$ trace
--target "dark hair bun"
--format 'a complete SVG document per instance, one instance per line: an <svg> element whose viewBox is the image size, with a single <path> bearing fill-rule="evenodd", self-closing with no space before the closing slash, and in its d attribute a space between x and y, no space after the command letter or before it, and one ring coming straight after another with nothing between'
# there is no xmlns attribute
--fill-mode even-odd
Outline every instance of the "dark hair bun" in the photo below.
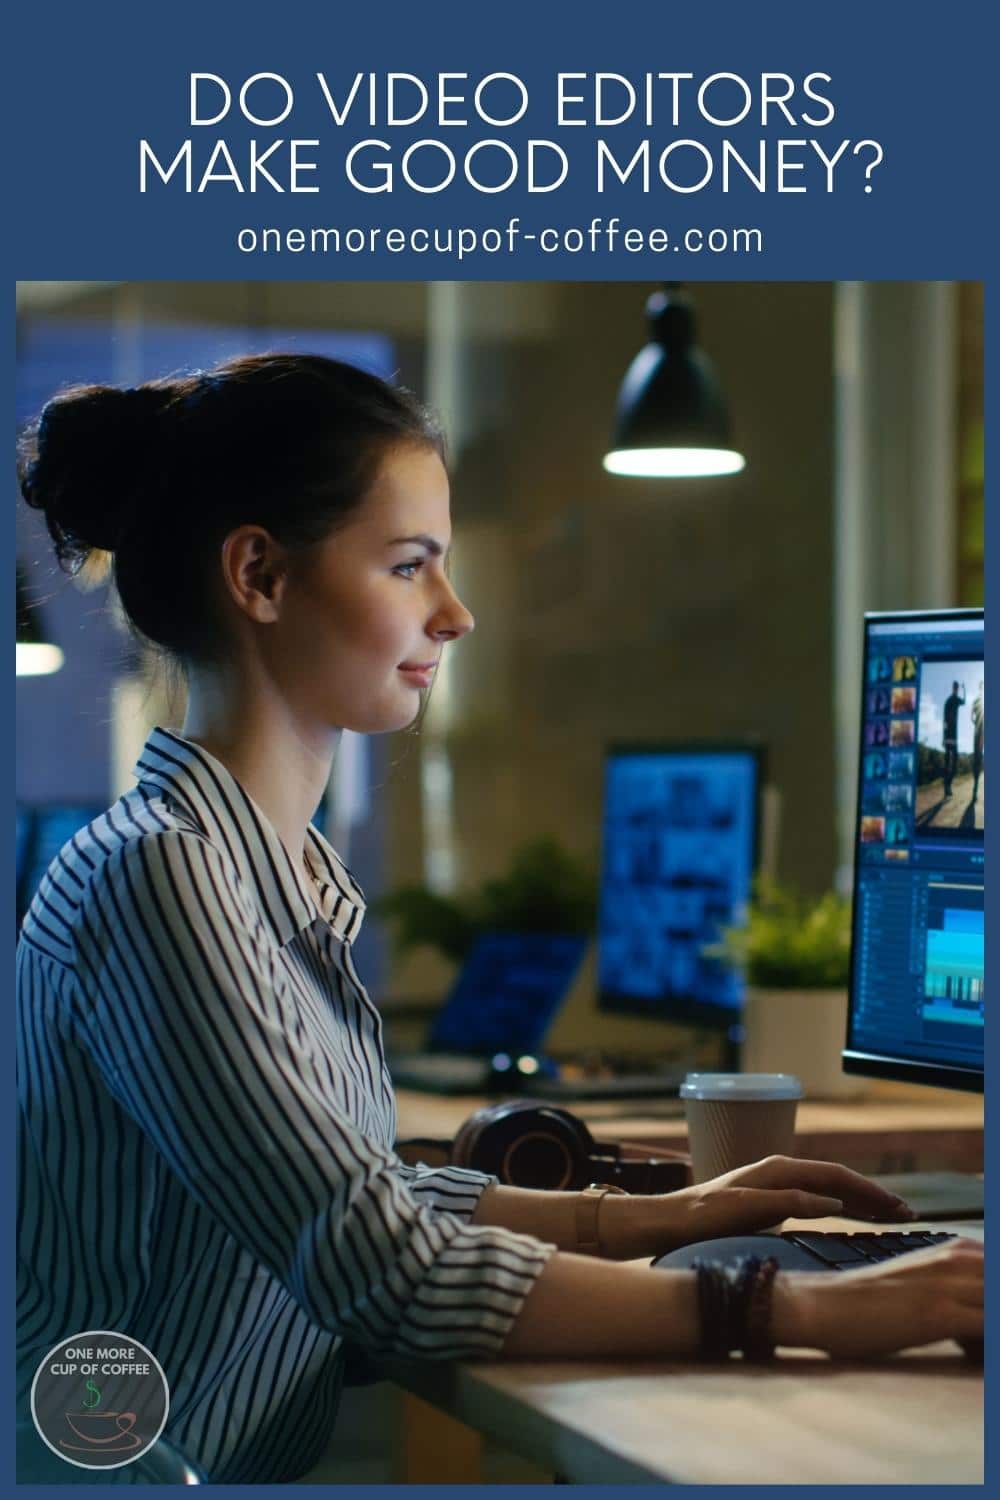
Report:
<svg viewBox="0 0 1000 1500"><path fill-rule="evenodd" d="M79 565L93 547L113 553L130 518L146 509L163 463L159 418L166 398L163 389L148 385L129 390L91 384L66 391L48 402L22 444L21 491L28 504L43 511L61 561Z"/></svg>
<svg viewBox="0 0 1000 1500"><path fill-rule="evenodd" d="M222 611L221 547L228 533L242 525L260 526L288 553L300 553L342 528L364 502L385 455L397 444L421 444L444 456L438 423L412 395L357 367L319 355L274 353L236 357L203 372L180 373L128 390L96 385L75 387L52 399L20 442L19 478L26 502L44 513L61 567L92 584L105 581L104 556L92 557L93 548L113 555L113 580L124 616L137 635L184 663L223 661L233 644ZM170 567L164 567L164 545L170 545Z"/></svg>

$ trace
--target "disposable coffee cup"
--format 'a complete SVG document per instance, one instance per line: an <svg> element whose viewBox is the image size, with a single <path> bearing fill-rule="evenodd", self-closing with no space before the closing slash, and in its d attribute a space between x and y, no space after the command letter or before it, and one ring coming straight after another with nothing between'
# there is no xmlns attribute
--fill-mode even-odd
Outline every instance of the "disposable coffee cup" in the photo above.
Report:
<svg viewBox="0 0 1000 1500"><path fill-rule="evenodd" d="M797 1104L803 1092L799 1079L789 1074L748 1074L690 1073L679 1090L685 1107L694 1182L703 1182L773 1154L790 1154L793 1147Z"/></svg>

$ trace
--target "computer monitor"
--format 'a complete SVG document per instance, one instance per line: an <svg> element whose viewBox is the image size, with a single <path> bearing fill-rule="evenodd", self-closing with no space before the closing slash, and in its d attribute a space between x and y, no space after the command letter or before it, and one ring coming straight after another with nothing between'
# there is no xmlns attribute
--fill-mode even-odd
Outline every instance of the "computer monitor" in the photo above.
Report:
<svg viewBox="0 0 1000 1500"><path fill-rule="evenodd" d="M30 808L19 804L17 823L17 886L16 890L17 922L19 926L53 858L73 835L105 810L103 804L45 804Z"/></svg>
<svg viewBox="0 0 1000 1500"><path fill-rule="evenodd" d="M598 920L598 1003L602 1009L713 1028L727 1034L732 1042L739 1041L744 986L739 972L717 951L725 928L743 922L751 894L758 839L761 750L748 744L663 745L610 747L604 767L603 841Z"/></svg>
<svg viewBox="0 0 1000 1500"><path fill-rule="evenodd" d="M846 1072L982 1092L984 1051L984 611L971 609L866 615L854 880L853 933L847 1042L841 1058Z"/></svg>

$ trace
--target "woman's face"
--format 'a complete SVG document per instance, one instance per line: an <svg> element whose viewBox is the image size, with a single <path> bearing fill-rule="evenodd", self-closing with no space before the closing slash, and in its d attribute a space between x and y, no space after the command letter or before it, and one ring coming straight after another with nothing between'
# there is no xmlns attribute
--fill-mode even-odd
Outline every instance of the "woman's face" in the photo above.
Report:
<svg viewBox="0 0 1000 1500"><path fill-rule="evenodd" d="M271 651L281 654L272 664L299 715L320 726L375 733L401 729L413 721L445 646L473 629L473 618L452 589L445 570L451 534L448 476L441 461L432 449L412 444L394 446L383 459L369 493L349 522L292 564L283 595L279 628L271 637Z"/></svg>

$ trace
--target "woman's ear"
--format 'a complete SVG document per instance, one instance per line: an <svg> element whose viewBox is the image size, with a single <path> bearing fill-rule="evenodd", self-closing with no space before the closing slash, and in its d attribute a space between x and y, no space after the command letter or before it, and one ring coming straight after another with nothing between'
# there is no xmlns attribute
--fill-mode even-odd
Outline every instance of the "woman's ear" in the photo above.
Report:
<svg viewBox="0 0 1000 1500"><path fill-rule="evenodd" d="M238 528L228 534L222 545L222 569L227 593L240 612L257 623L271 623L279 617L281 599L287 576L287 553L263 527L247 525Z"/></svg>

